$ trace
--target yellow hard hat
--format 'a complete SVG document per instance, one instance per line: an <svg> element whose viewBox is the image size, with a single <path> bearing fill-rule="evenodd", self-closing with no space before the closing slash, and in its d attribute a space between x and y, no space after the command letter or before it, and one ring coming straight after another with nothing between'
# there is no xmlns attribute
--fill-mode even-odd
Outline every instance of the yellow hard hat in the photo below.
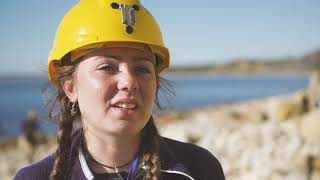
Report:
<svg viewBox="0 0 320 180"><path fill-rule="evenodd" d="M170 55L168 49L165 47L159 26L153 17L141 4L138 0L80 0L65 16L62 20L57 30L53 47L49 54L48 63L48 76L51 83L55 84L56 78L56 65L60 63L61 59L67 54L80 49L98 47L96 48L102 47L101 44L116 43L141 43L149 46L150 50L161 58L162 61L158 63L157 72L160 72L169 66Z"/></svg>

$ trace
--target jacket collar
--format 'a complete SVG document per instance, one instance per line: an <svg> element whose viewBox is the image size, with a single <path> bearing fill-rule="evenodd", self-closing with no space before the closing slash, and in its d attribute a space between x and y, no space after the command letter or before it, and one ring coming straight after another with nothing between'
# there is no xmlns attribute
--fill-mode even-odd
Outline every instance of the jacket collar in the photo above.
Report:
<svg viewBox="0 0 320 180"><path fill-rule="evenodd" d="M94 180L94 177L87 163L81 148L80 143L82 137L82 133L81 131L79 132L75 132L69 158L69 163L71 160L71 164L73 164L72 171L72 177L76 177L80 179L83 179ZM160 142L160 151L161 167L161 171L162 173L173 174L177 174L182 175L186 177L191 180L195 180L194 179L183 164L177 160L174 154L168 145L166 141L166 138L161 137Z"/></svg>
<svg viewBox="0 0 320 180"><path fill-rule="evenodd" d="M160 154L161 168L161 172L171 174L179 174L184 176L190 179L190 180L194 180L194 179L191 175L188 170L182 163L177 160L173 152L170 148L165 137L161 137L160 142Z"/></svg>
<svg viewBox="0 0 320 180"><path fill-rule="evenodd" d="M80 146L79 149L78 159L80 163L82 171L85 176L88 180L93 180L94 178L93 174L92 173L89 168L85 158L82 152L82 150Z"/></svg>

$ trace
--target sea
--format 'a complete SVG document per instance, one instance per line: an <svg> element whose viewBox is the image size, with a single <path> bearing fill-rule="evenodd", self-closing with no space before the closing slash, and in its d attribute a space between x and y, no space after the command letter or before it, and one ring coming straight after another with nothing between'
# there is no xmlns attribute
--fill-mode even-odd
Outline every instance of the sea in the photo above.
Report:
<svg viewBox="0 0 320 180"><path fill-rule="evenodd" d="M294 93L307 87L309 83L309 76L283 75L279 76L273 75L263 75L255 76L251 75L233 76L193 75L168 75L164 77L169 81L175 92L175 96L168 96L164 93L160 93L160 101L165 108L164 111L187 111L194 108L234 103L244 101L253 100L273 96L286 96ZM47 108L48 98L54 91L49 87L46 79L42 78L0 78L0 138L15 137L21 133L21 123L25 118L27 114L30 110L35 110L39 113L40 125L41 130L47 134L55 134L57 129L56 125L53 121L49 121L47 117Z"/></svg>

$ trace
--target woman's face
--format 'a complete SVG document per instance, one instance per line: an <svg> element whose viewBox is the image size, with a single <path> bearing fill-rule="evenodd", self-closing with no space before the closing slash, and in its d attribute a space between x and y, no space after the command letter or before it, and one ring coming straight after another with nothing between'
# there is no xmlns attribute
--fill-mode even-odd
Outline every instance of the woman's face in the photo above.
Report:
<svg viewBox="0 0 320 180"><path fill-rule="evenodd" d="M130 48L110 48L108 49L103 49L88 55L80 62L75 73L74 82L74 91L80 110L85 131L93 133L105 133L113 135L130 135L137 134L141 131L148 121L152 113L153 103L156 92L157 84L155 68L155 59L151 52L146 52Z"/></svg>

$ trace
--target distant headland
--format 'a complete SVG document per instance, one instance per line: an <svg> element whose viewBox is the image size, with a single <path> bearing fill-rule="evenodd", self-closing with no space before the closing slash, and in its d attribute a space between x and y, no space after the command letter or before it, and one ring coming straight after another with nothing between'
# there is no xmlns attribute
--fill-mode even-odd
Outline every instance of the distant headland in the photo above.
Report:
<svg viewBox="0 0 320 180"><path fill-rule="evenodd" d="M172 67L165 72L168 74L208 74L229 75L258 74L256 75L263 74L298 74L296 75L305 74L309 74L316 70L320 70L320 49L319 49L298 58L296 57L292 57L273 59L258 59L242 58L238 58L233 60L228 63L220 64L211 64L199 66Z"/></svg>

